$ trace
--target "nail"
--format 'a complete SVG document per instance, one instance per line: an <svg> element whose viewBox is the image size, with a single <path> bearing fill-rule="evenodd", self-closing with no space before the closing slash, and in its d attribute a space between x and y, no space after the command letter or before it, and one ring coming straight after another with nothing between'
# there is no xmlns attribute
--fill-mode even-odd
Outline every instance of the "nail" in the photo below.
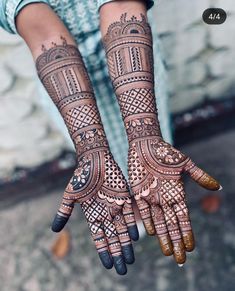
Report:
<svg viewBox="0 0 235 291"><path fill-rule="evenodd" d="M180 268L183 267L184 264L178 264L178 265Z"/></svg>
<svg viewBox="0 0 235 291"><path fill-rule="evenodd" d="M220 184L220 186L219 190L220 192L223 188Z"/></svg>

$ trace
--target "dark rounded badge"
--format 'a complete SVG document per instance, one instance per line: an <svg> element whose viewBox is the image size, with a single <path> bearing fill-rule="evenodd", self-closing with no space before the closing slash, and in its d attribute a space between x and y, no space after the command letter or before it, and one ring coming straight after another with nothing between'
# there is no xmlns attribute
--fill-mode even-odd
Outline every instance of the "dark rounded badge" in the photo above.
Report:
<svg viewBox="0 0 235 291"><path fill-rule="evenodd" d="M227 15L225 11L223 9L219 8L209 8L204 11L202 17L204 22L210 25L218 25L224 23L227 17Z"/></svg>

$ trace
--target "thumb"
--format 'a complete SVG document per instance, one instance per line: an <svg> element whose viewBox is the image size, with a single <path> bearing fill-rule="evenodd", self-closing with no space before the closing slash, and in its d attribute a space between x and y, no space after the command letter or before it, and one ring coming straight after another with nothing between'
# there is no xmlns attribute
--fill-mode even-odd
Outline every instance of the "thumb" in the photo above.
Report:
<svg viewBox="0 0 235 291"><path fill-rule="evenodd" d="M193 180L201 186L205 188L206 189L214 191L221 190L222 190L222 187L219 182L212 177L204 171L195 165L192 161L193 160L189 160L186 165L184 169L184 171L188 173Z"/></svg>
<svg viewBox="0 0 235 291"><path fill-rule="evenodd" d="M70 199L65 199L64 195L60 206L58 210L51 227L52 231L56 232L60 232L63 229L72 213L74 206L74 200Z"/></svg>

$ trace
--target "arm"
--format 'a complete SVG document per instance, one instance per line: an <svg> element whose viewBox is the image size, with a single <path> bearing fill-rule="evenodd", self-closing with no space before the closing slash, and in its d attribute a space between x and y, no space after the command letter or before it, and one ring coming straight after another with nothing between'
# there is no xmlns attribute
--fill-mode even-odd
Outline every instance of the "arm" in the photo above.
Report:
<svg viewBox="0 0 235 291"><path fill-rule="evenodd" d="M81 55L72 37L55 13L46 4L32 4L23 9L17 17L17 29L30 48L35 61L39 78L57 107L64 120L75 146L77 155L77 166L72 177L65 190L61 204L52 225L52 230L58 232L64 227L68 220L76 203L80 203L101 260L104 266L109 269L114 265L118 274L126 274L126 263L134 263L134 256L130 238L138 240L138 232L136 227L127 184L121 171L111 155L96 103L94 94L90 80Z"/></svg>
<svg viewBox="0 0 235 291"><path fill-rule="evenodd" d="M146 9L144 2L138 1L123 1L111 2L103 6L100 11L101 28L110 76L120 107L129 142L129 152L128 163L130 184L136 200L146 230L149 235L157 234L162 251L167 256L173 254L178 264L183 264L186 259L186 251L192 251L194 247L194 239L185 197L184 185L180 175L186 171L197 183L209 190L217 190L221 187L218 182L196 166L190 159L162 139L155 99L154 84L153 56L151 28L147 20Z"/></svg>

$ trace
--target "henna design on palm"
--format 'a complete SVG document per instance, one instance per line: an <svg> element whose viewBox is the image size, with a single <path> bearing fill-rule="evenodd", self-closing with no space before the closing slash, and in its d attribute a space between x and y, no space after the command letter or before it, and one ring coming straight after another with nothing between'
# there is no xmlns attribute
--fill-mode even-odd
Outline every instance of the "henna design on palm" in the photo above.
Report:
<svg viewBox="0 0 235 291"><path fill-rule="evenodd" d="M134 255L130 239L137 240L138 238L132 206L127 184L121 171L118 167L109 151L97 151L82 157L79 161L76 169L64 193L62 202L52 226L53 230L57 232L61 230L68 220L76 203L80 203L88 224L92 236L96 246L97 250L102 262L106 268L112 268L113 262L119 274L126 273L125 263L132 264L134 260Z"/></svg>
<svg viewBox="0 0 235 291"><path fill-rule="evenodd" d="M216 190L220 188L219 183L196 166L191 160L162 139L157 113L157 109L155 101L152 38L151 29L144 16L137 17L133 15L128 21L127 14L123 14L119 20L111 25L103 39L106 52L110 76L116 93L124 121L129 143L129 150L128 163L130 184L140 211L147 233L151 235L157 234L164 255L174 255L176 262L180 264L184 263L186 258L185 251L192 251L194 247L194 241L185 195L183 183L181 176L185 171L198 183L207 189Z"/></svg>
<svg viewBox="0 0 235 291"><path fill-rule="evenodd" d="M52 227L53 231L58 232L65 226L73 210L75 203L80 203L101 260L104 266L109 269L114 265L118 274L125 274L127 271L126 264L130 264L134 262L134 255L131 240L138 240L138 231L136 225L127 183L121 171L111 155L96 103L90 80L81 56L77 48L73 45L69 45L63 37L63 45L54 44L51 48L47 49L43 46L43 53L37 58L36 65L39 77L63 117L76 149L78 160L77 167L74 172L73 176L67 186L63 196L62 202L53 222Z"/></svg>
<svg viewBox="0 0 235 291"><path fill-rule="evenodd" d="M205 188L211 190L219 190L220 186L218 182L196 166L190 159L167 143L160 138L151 138L140 141L139 140L131 144L129 151L129 175L131 187L141 214L147 233L151 235L157 234L160 244L163 253L168 256L173 254L178 264L185 263L186 257L185 251L192 251L194 248L194 239L187 207L185 193L182 178L182 173L188 173L192 179Z"/></svg>

